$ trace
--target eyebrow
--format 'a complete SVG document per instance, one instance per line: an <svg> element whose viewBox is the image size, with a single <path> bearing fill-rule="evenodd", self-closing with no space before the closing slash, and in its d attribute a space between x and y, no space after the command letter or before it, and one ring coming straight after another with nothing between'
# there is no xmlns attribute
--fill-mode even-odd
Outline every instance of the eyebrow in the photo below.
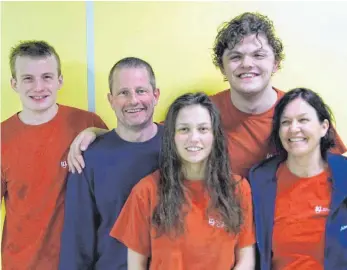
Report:
<svg viewBox="0 0 347 270"><path fill-rule="evenodd" d="M124 87L122 88L113 88L113 92L115 93L119 93L125 91L129 91L129 88L128 87Z"/></svg>
<svg viewBox="0 0 347 270"><path fill-rule="evenodd" d="M32 77L34 75L30 74L23 74L19 77L28 77L28 76ZM54 76L54 73L48 72L46 73L41 74L44 75L49 75Z"/></svg>
<svg viewBox="0 0 347 270"><path fill-rule="evenodd" d="M199 126L206 125L210 125L212 124L207 122L204 122L196 124ZM177 126L182 125L191 125L191 123L187 123L181 122L182 123L177 123L176 127Z"/></svg>
<svg viewBox="0 0 347 270"><path fill-rule="evenodd" d="M235 50L229 50L231 51L227 52L228 57L229 56L233 54L236 54L240 55L244 54L239 51ZM260 53L258 52L268 53L268 51L263 48L258 48L260 49L257 49L251 53Z"/></svg>
<svg viewBox="0 0 347 270"><path fill-rule="evenodd" d="M306 114L308 113L303 113L298 115L295 117L300 117L308 115ZM282 116L281 118L292 118L290 117Z"/></svg>
<svg viewBox="0 0 347 270"><path fill-rule="evenodd" d="M24 77L33 76L31 74L23 74L19 77Z"/></svg>

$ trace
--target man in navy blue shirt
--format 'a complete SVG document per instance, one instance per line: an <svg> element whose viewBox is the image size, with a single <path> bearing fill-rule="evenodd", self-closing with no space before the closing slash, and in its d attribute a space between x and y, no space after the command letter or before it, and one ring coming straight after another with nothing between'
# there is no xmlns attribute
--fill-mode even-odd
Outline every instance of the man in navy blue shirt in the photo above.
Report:
<svg viewBox="0 0 347 270"><path fill-rule="evenodd" d="M65 215L59 269L64 270L84 270L88 269L103 270L118 270L127 269L127 248L115 239L109 236L110 230L114 224L133 186L145 176L158 168L159 149L163 131L161 126L153 122L153 113L160 94L159 90L156 86L154 73L149 63L137 58L132 57L122 59L114 65L109 74L109 87L108 100L116 115L118 127L98 137L84 154L84 160L85 166L82 173L70 174L68 178L65 205Z"/></svg>

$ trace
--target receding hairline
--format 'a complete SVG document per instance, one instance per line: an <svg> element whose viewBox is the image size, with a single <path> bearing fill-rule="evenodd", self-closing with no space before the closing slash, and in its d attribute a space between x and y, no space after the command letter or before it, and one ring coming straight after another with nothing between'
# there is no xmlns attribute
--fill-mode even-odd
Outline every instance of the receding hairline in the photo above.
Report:
<svg viewBox="0 0 347 270"><path fill-rule="evenodd" d="M110 77L111 85L112 87L114 80L114 78L116 74L123 70L130 69L142 69L146 70L148 78L148 82L151 87L152 88L153 88L151 84L151 77L150 72L146 66L144 65L139 65L137 66L121 66L114 68ZM155 90L154 88L153 91Z"/></svg>

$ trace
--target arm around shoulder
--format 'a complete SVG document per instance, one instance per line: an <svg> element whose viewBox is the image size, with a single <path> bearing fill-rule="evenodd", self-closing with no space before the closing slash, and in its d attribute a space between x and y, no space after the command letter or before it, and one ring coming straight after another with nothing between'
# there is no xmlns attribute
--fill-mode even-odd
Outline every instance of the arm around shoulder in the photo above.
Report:
<svg viewBox="0 0 347 270"><path fill-rule="evenodd" d="M93 143L96 137L103 135L109 131L106 125L98 115L92 113L92 121L88 124L93 125L85 129L78 134L71 144L67 159L69 168L69 172L75 173L76 170L79 173L81 173L85 166L84 157L83 159L82 152L88 148L91 143Z"/></svg>

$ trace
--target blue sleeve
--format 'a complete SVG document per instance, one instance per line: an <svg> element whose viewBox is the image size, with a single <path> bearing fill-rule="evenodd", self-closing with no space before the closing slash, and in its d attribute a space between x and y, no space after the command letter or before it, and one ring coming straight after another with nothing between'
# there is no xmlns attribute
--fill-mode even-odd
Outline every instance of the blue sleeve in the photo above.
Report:
<svg viewBox="0 0 347 270"><path fill-rule="evenodd" d="M74 174L70 173L67 179L67 187L65 201L65 213L63 229L61 240L61 248L59 270L82 270L93 269L94 267L96 255L96 234L98 215L94 198L92 180L93 182L93 174L91 169L86 166L81 174L76 173Z"/></svg>

